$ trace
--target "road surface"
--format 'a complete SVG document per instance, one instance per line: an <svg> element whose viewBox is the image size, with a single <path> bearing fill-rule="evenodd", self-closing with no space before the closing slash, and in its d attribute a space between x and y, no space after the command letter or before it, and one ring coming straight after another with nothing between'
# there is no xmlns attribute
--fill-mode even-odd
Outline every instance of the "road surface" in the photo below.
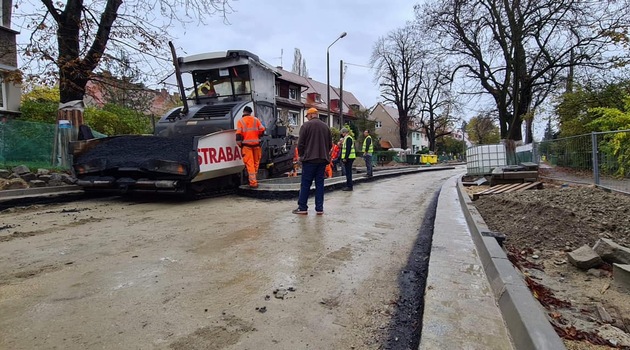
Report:
<svg viewBox="0 0 630 350"><path fill-rule="evenodd" d="M325 216L315 216L313 198L309 199L310 212L308 216L291 215L297 200L272 201L230 196L187 202L168 200L126 200L122 198L102 198L70 203L9 209L0 213L0 349L379 349L384 342L400 294L398 280L409 258L427 207L444 181L463 169L419 173L358 184L353 192L327 192L325 199Z"/></svg>

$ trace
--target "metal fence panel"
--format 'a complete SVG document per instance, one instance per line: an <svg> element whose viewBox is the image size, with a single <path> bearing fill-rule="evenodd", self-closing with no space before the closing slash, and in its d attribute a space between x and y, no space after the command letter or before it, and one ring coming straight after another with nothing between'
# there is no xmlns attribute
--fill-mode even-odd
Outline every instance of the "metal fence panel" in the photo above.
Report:
<svg viewBox="0 0 630 350"><path fill-rule="evenodd" d="M533 149L533 160L539 164L541 177L562 181L586 184L594 184L609 189L630 194L630 130L620 130L611 132L596 132L589 134L544 141L535 143Z"/></svg>

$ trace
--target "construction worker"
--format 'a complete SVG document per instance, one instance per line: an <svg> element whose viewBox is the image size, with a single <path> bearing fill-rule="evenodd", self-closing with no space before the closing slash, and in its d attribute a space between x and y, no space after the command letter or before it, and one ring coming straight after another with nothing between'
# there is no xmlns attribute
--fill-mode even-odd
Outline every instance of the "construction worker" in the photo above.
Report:
<svg viewBox="0 0 630 350"><path fill-rule="evenodd" d="M260 120L251 114L253 110L247 105L243 110L243 118L237 121L236 138L237 144L241 147L241 151L248 175L249 188L258 188L257 175L262 154L260 144L261 140L260 139L264 133L265 129Z"/></svg>
<svg viewBox="0 0 630 350"><path fill-rule="evenodd" d="M349 130L345 127L341 129L341 134L343 138L341 152L341 158L343 166L345 170L346 182L346 187L343 188L342 191L353 191L352 170L352 165L356 157L354 142L354 138L349 134Z"/></svg>
<svg viewBox="0 0 630 350"><path fill-rule="evenodd" d="M364 139L362 147L363 157L365 161L367 169L367 177L373 177L373 168L372 157L374 149L372 139L369 130L364 130Z"/></svg>
<svg viewBox="0 0 630 350"><path fill-rule="evenodd" d="M337 172L337 164L340 163L340 157L341 151L340 144L341 140L337 141L339 142L333 143L333 146L331 150L331 163L333 172Z"/></svg>
<svg viewBox="0 0 630 350"><path fill-rule="evenodd" d="M298 175L299 163L299 158L298 147L296 146L295 148L293 160L293 167L292 171L288 173L288 177L295 177Z"/></svg>
<svg viewBox="0 0 630 350"><path fill-rule="evenodd" d="M332 161L326 165L325 172L325 178L331 178L333 177L332 162Z"/></svg>
<svg viewBox="0 0 630 350"><path fill-rule="evenodd" d="M315 108L309 108L306 113L308 121L303 124L300 128L298 142L299 154L302 165L302 171L298 203L298 207L292 213L300 215L308 215L308 207L307 203L311 185L315 181L315 210L317 215L323 215L324 211L324 185L325 167L330 161L330 150L332 146L332 137L328 125L319 119L319 111Z"/></svg>

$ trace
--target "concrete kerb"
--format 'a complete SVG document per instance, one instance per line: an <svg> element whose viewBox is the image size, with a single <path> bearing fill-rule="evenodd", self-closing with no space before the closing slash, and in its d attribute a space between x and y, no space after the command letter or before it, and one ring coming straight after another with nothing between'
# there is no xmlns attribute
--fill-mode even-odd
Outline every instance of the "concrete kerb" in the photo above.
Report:
<svg viewBox="0 0 630 350"><path fill-rule="evenodd" d="M474 242L479 254L483 267L496 299L516 349L549 350L567 350L563 342L554 330L544 314L544 310L534 298L527 287L521 274L515 269L498 243L495 238L482 236L480 232L489 231L485 222L474 206L464 187L460 177L457 184L460 203Z"/></svg>
<svg viewBox="0 0 630 350"><path fill-rule="evenodd" d="M74 185L67 185L65 186L58 186L46 187L30 188L22 189L6 190L0 191L0 201L10 200L22 198L36 197L48 195L56 195L72 193L80 193L84 191L78 186Z"/></svg>
<svg viewBox="0 0 630 350"><path fill-rule="evenodd" d="M300 182L290 183L280 183L274 182L275 179L259 181L259 187L254 190L245 185L238 188L238 194L243 196L264 199L291 199L299 197ZM448 170L454 169L454 166L433 166L431 167L413 167L397 168L375 171L372 177L367 177L364 173L353 175L353 183L355 184L374 181L378 178L386 178L421 172ZM337 190L345 187L346 181L345 176L340 176L324 180L325 191ZM311 187L311 194L314 193L314 184Z"/></svg>

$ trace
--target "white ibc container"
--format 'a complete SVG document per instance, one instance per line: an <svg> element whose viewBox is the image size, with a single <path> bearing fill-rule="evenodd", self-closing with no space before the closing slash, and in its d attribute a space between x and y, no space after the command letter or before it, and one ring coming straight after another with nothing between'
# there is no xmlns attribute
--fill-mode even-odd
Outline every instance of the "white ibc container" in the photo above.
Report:
<svg viewBox="0 0 630 350"><path fill-rule="evenodd" d="M505 145L501 144L494 145L485 145L472 147L468 148L466 153L467 165L467 175L483 175L490 174L494 168L507 165Z"/></svg>

